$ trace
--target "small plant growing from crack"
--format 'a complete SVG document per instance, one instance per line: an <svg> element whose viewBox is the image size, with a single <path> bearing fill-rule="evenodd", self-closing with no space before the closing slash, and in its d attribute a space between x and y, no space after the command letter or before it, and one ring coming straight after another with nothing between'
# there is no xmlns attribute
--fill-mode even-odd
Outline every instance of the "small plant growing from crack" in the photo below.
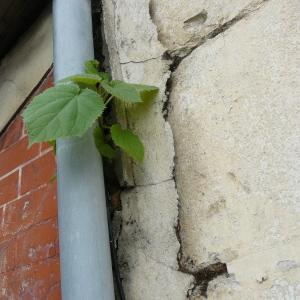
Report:
<svg viewBox="0 0 300 300"><path fill-rule="evenodd" d="M112 80L110 74L99 71L99 63L96 59L85 62L85 73L71 76L59 81L55 87L51 87L39 95L35 97L25 110L23 116L29 137L29 141L30 145L40 142L50 142L55 147L57 138L81 137L98 119L98 123L94 130L94 140L97 148L101 155L110 159L114 158L116 154L116 147L122 150L135 160L139 162L143 161L144 153L144 147L138 136L134 134L131 130L122 128L120 124L108 124L103 115L104 111L112 104L112 101L121 101L128 105L132 105L153 99L158 91L158 87L140 84L132 84L117 80Z"/></svg>

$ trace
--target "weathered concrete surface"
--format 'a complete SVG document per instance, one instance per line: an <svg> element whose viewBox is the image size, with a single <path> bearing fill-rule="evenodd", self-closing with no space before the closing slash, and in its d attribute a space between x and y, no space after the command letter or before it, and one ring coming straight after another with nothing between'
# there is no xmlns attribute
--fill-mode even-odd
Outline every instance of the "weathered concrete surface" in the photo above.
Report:
<svg viewBox="0 0 300 300"><path fill-rule="evenodd" d="M123 211L122 212L122 231L119 240L119 258L125 290L128 299L184 299L186 291L188 290L192 281L192 277L177 271L178 267L177 262L177 253L179 250L179 244L176 237L175 228L177 221L177 194L175 189L173 179L163 183L139 187L127 192L123 193L122 200Z"/></svg>
<svg viewBox="0 0 300 300"><path fill-rule="evenodd" d="M171 49L192 45L206 35L226 22L232 19L242 11L247 5L251 3L251 0L239 0L235 1L227 0L223 1L215 0L210 1L204 0L150 0L150 13L157 27L158 37L162 44ZM263 2L259 0L255 2Z"/></svg>
<svg viewBox="0 0 300 300"><path fill-rule="evenodd" d="M52 28L51 13L48 11L43 14L39 19L20 40L12 51L1 61L0 68L0 130L4 127L29 94L38 83L52 64Z"/></svg>
<svg viewBox="0 0 300 300"><path fill-rule="evenodd" d="M218 278L209 285L208 296L212 299L245 299L295 299L300 296L300 200L300 146L299 65L300 25L299 20L300 6L298 1L269 1L257 11L198 48L188 57L182 61L173 77L170 120L175 140L177 185L181 203L181 235L184 258L191 258L199 268L219 261L227 263L228 272L234 277L234 283L226 294L218 292ZM230 287L220 278L221 287Z"/></svg>
<svg viewBox="0 0 300 300"><path fill-rule="evenodd" d="M209 299L297 299L300 289L300 248L299 190L300 158L299 77L299 2L295 0L288 1L268 0L213 1L103 0L105 36L108 46L111 70L114 77L132 82L142 82L159 86L160 93L155 102L127 109L117 107L118 118L123 125L128 125L141 136L146 148L145 162L139 166L123 157L124 168L123 180L135 187L122 195L122 227L118 241L119 259L127 299L186 299L203 299L206 292ZM217 277L212 275L205 279L204 268L218 262L226 263L228 273ZM184 58L173 73L168 69L172 61L166 61L165 51ZM176 171L176 187L173 178L173 167ZM174 151L173 137L175 142L175 166L173 161ZM162 109L167 116L167 122L163 117Z"/></svg>
<svg viewBox="0 0 300 300"><path fill-rule="evenodd" d="M109 62L113 77L131 82L151 84L160 87L160 92L155 102L132 107L125 110L122 106L117 108L117 114L122 124L129 126L139 135L145 146L145 158L143 164L130 163L123 157L124 169L122 181L132 184L136 187L122 194L122 228L118 242L118 255L123 283L127 299L136 300L168 299L177 300L185 299L187 291L191 286L193 276L178 271L177 256L180 246L175 229L177 225L178 209L178 197L173 178L174 158L174 149L172 132L169 124L164 120L162 112L165 96L164 92L167 80L170 74L167 61L162 63L161 58L165 50L158 40L156 29L150 18L148 1L144 0L132 1L117 1L105 0L103 3L105 36L109 52Z"/></svg>
<svg viewBox="0 0 300 300"><path fill-rule="evenodd" d="M235 0L237 1L225 0L221 1L217 0L166 0L162 1L158 0L151 0L149 4L150 14L157 27L158 37L162 44L170 50L175 52L181 56L179 49L183 52L189 51L189 49L193 48L204 42L208 36L217 34L220 28L257 10L262 4L269 0Z"/></svg>
<svg viewBox="0 0 300 300"><path fill-rule="evenodd" d="M142 139L145 147L145 156L143 164L133 164L133 171L134 181L136 185L145 185L159 183L171 179L173 176L172 172L174 165L173 161L174 153L173 138L171 129L169 123L165 122L162 112L165 86L169 73L167 66L161 63L160 58L139 63L135 63L123 64L121 68L123 73L123 79L129 82L145 82L160 87L160 94L155 103L147 103L138 106L134 106L126 112L127 118L127 122Z"/></svg>

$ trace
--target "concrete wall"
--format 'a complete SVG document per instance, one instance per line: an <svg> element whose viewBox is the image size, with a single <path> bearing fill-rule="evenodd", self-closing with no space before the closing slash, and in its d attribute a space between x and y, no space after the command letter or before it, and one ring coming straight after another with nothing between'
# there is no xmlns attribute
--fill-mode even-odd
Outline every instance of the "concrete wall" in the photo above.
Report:
<svg viewBox="0 0 300 300"><path fill-rule="evenodd" d="M1 60L0 65L0 132L20 106L29 95L47 71L52 63L52 17L50 11L46 11L30 28L20 39L13 49Z"/></svg>
<svg viewBox="0 0 300 300"><path fill-rule="evenodd" d="M146 148L145 162L139 165L123 157L123 181L135 187L123 192L121 220L118 241L118 254L126 297L131 300L170 299L245 299L298 299L300 295L300 213L299 194L300 171L299 48L299 21L300 5L298 0L239 0L235 1L173 0L104 0L104 16L105 36L108 47L113 77L133 82L142 82L159 86L160 93L155 102L127 109L118 107L118 118L140 134Z"/></svg>

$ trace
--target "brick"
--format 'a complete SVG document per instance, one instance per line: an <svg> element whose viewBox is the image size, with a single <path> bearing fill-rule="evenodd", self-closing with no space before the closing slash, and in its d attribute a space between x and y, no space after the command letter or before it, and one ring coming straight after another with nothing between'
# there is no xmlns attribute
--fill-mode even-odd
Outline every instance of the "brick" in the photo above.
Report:
<svg viewBox="0 0 300 300"><path fill-rule="evenodd" d="M3 205L0 209L0 217L1 223L4 217L4 207Z"/></svg>
<svg viewBox="0 0 300 300"><path fill-rule="evenodd" d="M28 139L24 135L25 130L21 116L17 116L0 138L0 186L0 288L0 299L16 299L29 300L34 299L61 300L60 283L57 219L56 182L50 183L50 179L55 173L56 165L54 156L48 143L37 144L28 149ZM53 84L53 72L51 71L36 90L35 95L54 85ZM19 179L19 166L21 170L21 186L18 187ZM22 196L18 198L18 188Z"/></svg>
<svg viewBox="0 0 300 300"><path fill-rule="evenodd" d="M14 121L10 125L5 132L0 138L0 151L1 151L7 148L18 141L21 138L23 129L23 123L22 118L21 116L17 116Z"/></svg>
<svg viewBox="0 0 300 300"><path fill-rule="evenodd" d="M29 300L34 299L61 300L60 285L59 258L57 219L56 182L50 183L50 179L55 173L56 165L54 156L48 143L37 144L28 149L28 138L23 136L25 131L21 116L17 116L0 138L0 186L0 299L16 299ZM35 95L54 85L52 70L36 90ZM18 187L19 177L19 168L21 168L21 186ZM18 198L18 188L20 191L22 196Z"/></svg>
<svg viewBox="0 0 300 300"><path fill-rule="evenodd" d="M3 274L0 278L1 294L1 299L6 300L14 299L31 300L33 299L42 300L46 299L57 300L61 299L59 288L60 277L59 262L58 256L41 262L37 264Z"/></svg>
<svg viewBox="0 0 300 300"><path fill-rule="evenodd" d="M61 289L60 284L58 284L54 286L50 289L48 294L46 300L60 300L62 296L61 295Z"/></svg>
<svg viewBox="0 0 300 300"><path fill-rule="evenodd" d="M0 244L0 274L17 269L21 269L25 267L50 258L58 255L58 245L57 222L55 218L44 223L38 224L34 226L12 239Z"/></svg>
<svg viewBox="0 0 300 300"><path fill-rule="evenodd" d="M10 175L0 180L0 205L2 205L16 198L17 198L18 192L18 182L19 172L17 171Z"/></svg>
<svg viewBox="0 0 300 300"><path fill-rule="evenodd" d="M0 277L1 279L1 274L9 271L14 269L16 266L17 243L16 239L12 239L7 242L0 245Z"/></svg>
<svg viewBox="0 0 300 300"><path fill-rule="evenodd" d="M0 217L2 213L3 214L1 218L2 222L0 229L0 243L9 239L21 232L26 230L33 225L47 220L51 218L57 218L56 184L54 183L46 186L47 187L42 188L22 197L21 198L6 205L4 213L2 208L0 212Z"/></svg>
<svg viewBox="0 0 300 300"><path fill-rule="evenodd" d="M57 203L57 185L55 180L54 182L50 183L44 188L38 191L38 196L41 202L41 207L36 216L36 221L39 222L46 220L50 218L56 218L58 213L57 210L58 210Z"/></svg>
<svg viewBox="0 0 300 300"><path fill-rule="evenodd" d="M55 175L56 167L55 158L54 153L50 152L37 159L33 161L22 169L21 186L21 195L40 186L44 184L49 184L51 179Z"/></svg>
<svg viewBox="0 0 300 300"><path fill-rule="evenodd" d="M52 148L52 145L48 144L50 143L44 142L42 143L41 144L41 151L45 151L46 150Z"/></svg>
<svg viewBox="0 0 300 300"><path fill-rule="evenodd" d="M34 226L22 234L18 236L17 241L17 247L16 256L15 260L16 266L28 265L54 256L58 254L57 251L58 234L57 233L57 222L55 218L51 220Z"/></svg>
<svg viewBox="0 0 300 300"><path fill-rule="evenodd" d="M39 150L38 145L34 145L30 148L28 150L28 141L27 137L25 137L13 145L2 152L0 154L0 177L20 166L29 160L37 156L39 152Z"/></svg>

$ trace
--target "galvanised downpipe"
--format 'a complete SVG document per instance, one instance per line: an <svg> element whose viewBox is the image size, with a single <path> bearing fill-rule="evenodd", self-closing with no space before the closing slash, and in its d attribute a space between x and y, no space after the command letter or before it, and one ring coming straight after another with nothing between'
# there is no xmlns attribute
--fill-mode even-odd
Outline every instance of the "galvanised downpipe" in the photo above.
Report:
<svg viewBox="0 0 300 300"><path fill-rule="evenodd" d="M107 218L102 161L95 147L91 129L81 138L72 138L57 141L58 209L62 297L65 300L115 300L114 292ZM91 13L91 4L89 0L54 0L53 5L54 41L54 76L57 81L67 76L83 72L83 61L94 58Z"/></svg>

